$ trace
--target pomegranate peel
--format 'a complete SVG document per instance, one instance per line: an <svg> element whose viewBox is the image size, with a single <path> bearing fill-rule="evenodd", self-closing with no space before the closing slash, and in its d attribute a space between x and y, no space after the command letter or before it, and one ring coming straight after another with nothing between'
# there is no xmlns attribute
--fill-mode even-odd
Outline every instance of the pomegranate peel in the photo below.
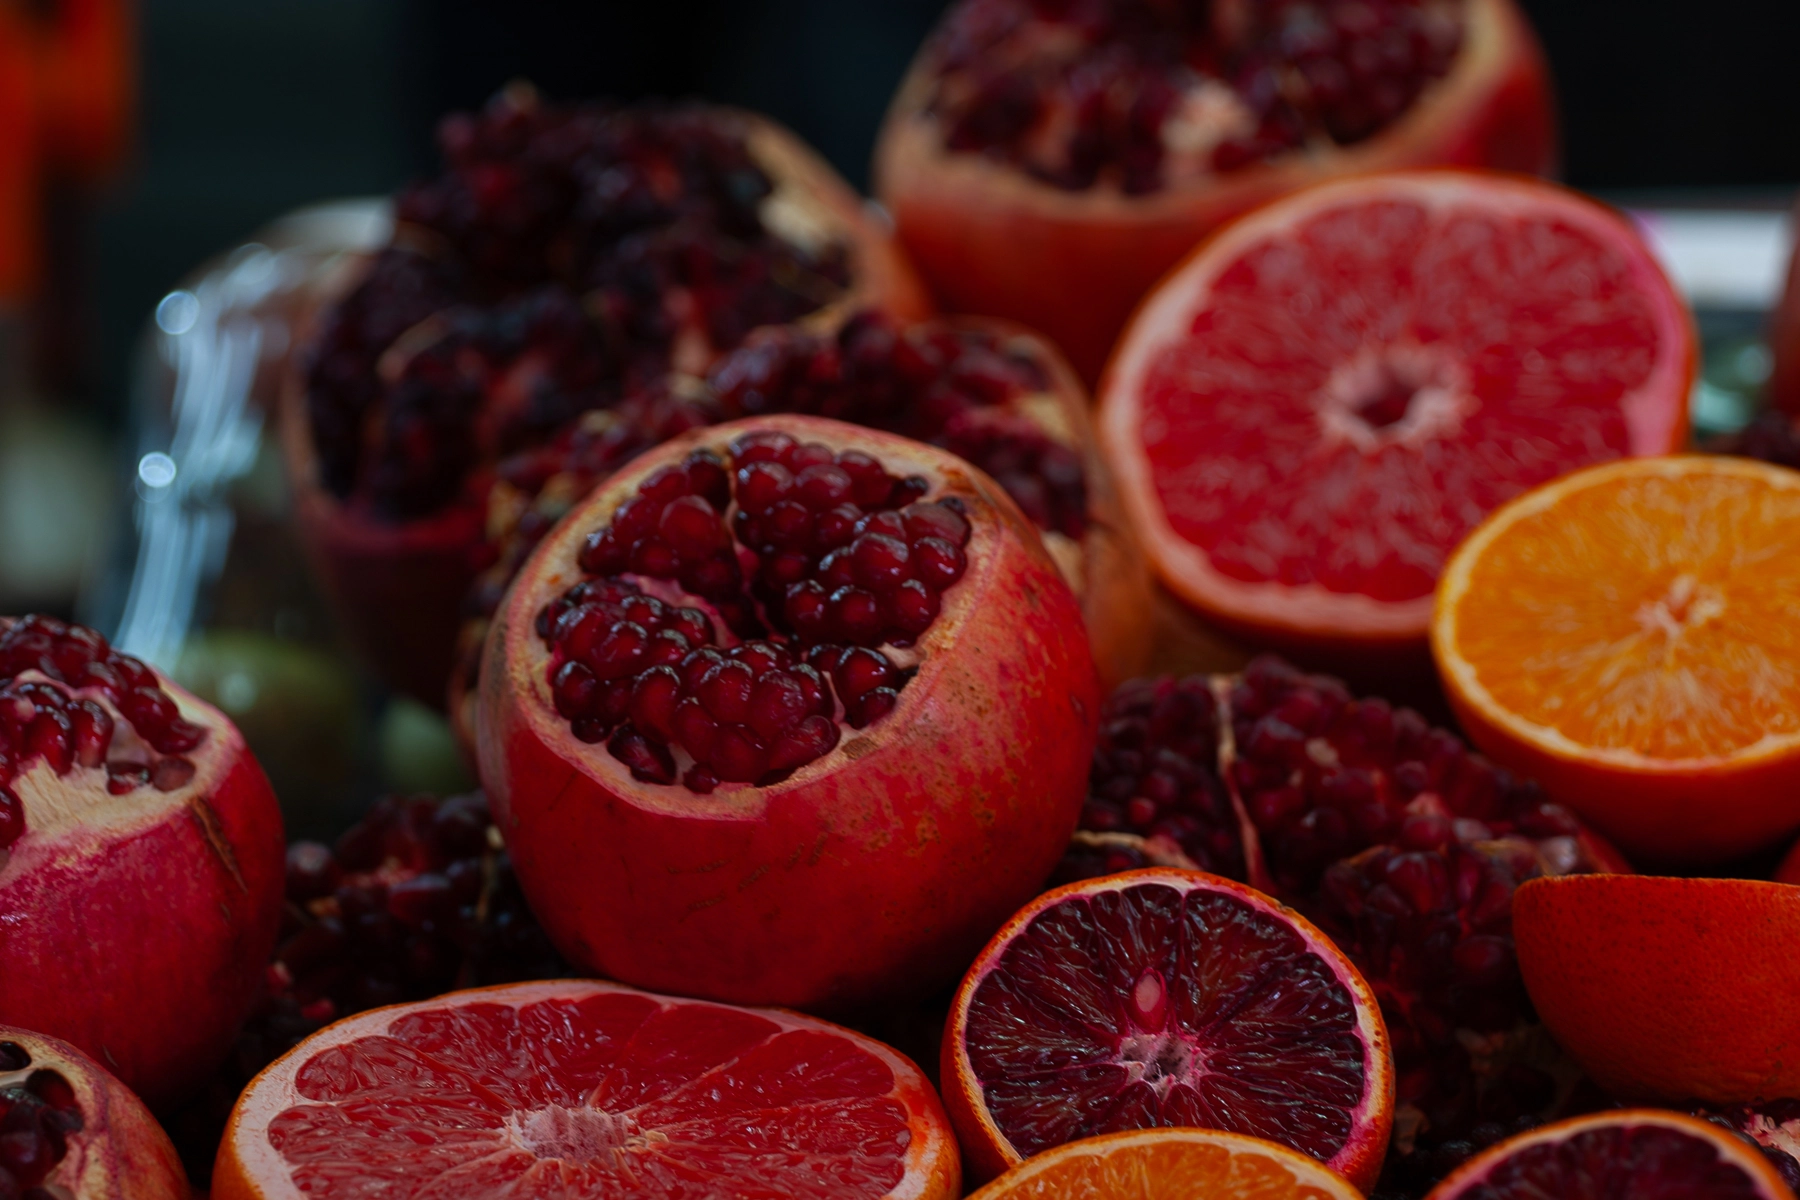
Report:
<svg viewBox="0 0 1800 1200"><path fill-rule="evenodd" d="M0 1117L6 1145L0 1151L0 1193L17 1197L72 1197L76 1200L188 1200L190 1189L172 1144L142 1102L111 1074L66 1042L22 1029L0 1026Z"/></svg>
<svg viewBox="0 0 1800 1200"><path fill-rule="evenodd" d="M535 551L511 589L486 643L477 726L480 769L527 896L553 942L574 964L635 983L714 998L843 1011L900 992L924 992L950 978L982 938L1039 884L1069 840L1100 699L1075 600L1031 525L993 481L941 451L890 435L817 418L769 416L696 430L646 454L583 501ZM585 578L579 557L671 468L706 454L728 462L737 445L770 438L826 455L868 455L920 498L914 508L956 503L969 533L961 574L942 591L936 616L905 648L856 649L857 659L899 684L878 689L888 710L861 720L848 705L865 694L827 670L844 711L819 751L792 767L777 766L761 786L735 785L717 757L688 756L687 734L648 750L636 718L592 732L608 744L583 742L572 719L559 712L540 614ZM717 608L686 608L720 631L713 660L747 652L724 613L755 595L731 590ZM764 613L777 624L768 658L821 646L783 631L778 606ZM757 572L756 555L741 546L738 558ZM798 662L770 672L804 677Z"/></svg>

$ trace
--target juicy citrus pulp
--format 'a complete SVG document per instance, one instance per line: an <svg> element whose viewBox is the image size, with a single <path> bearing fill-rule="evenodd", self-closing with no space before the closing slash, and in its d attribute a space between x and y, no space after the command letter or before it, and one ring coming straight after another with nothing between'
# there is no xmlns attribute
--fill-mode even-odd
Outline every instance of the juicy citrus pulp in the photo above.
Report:
<svg viewBox="0 0 1800 1200"><path fill-rule="evenodd" d="M1247 888L1198 872L1150 869L1069 885L1033 902L985 950L960 989L947 1039L947 1082L978 1110L957 1124L965 1142L985 1138L1010 1163L1078 1138L1122 1130L1174 1126L1221 1129L1261 1137L1298 1150L1355 1176L1360 1166L1378 1167L1393 1103L1385 1027L1360 975L1327 941L1300 918Z"/></svg>
<svg viewBox="0 0 1800 1200"><path fill-rule="evenodd" d="M214 1196L306 1196L318 1200L492 1195L513 1198L731 1196L818 1198L955 1195L957 1170L943 1116L917 1068L883 1046L826 1023L783 1013L664 998L611 984L570 982L485 989L365 1014L324 1030L259 1077L239 1103L220 1155Z"/></svg>
<svg viewBox="0 0 1800 1200"><path fill-rule="evenodd" d="M1048 1151L1022 1163L974 1194L971 1200L1022 1200L1026 1198L1065 1197L1086 1200L1190 1200L1199 1195L1211 1200L1360 1200L1360 1194L1341 1176L1308 1157L1264 1140L1213 1130L1176 1128L1123 1132L1080 1140Z"/></svg>

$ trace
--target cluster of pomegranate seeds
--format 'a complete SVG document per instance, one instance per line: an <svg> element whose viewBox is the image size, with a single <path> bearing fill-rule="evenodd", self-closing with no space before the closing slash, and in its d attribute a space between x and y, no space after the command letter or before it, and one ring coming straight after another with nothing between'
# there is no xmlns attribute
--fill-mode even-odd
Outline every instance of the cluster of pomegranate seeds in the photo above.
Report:
<svg viewBox="0 0 1800 1200"><path fill-rule="evenodd" d="M77 768L107 770L107 791L118 796L145 786L173 792L191 781L196 768L187 756L201 744L207 731L185 719L152 670L138 659L115 652L98 632L38 614L0 625L0 851L15 842L26 832L22 801L10 785L39 758L61 776ZM128 745L115 742L115 710L136 734ZM97 697L110 701L111 711Z"/></svg>
<svg viewBox="0 0 1800 1200"><path fill-rule="evenodd" d="M324 316L306 367L313 436L326 488L384 518L409 520L436 511L460 497L473 467L546 440L581 412L610 407L666 375L679 358L707 357L736 345L756 326L791 321L834 300L849 285L848 251L836 242L810 248L788 242L763 225L762 206L775 186L747 149L744 126L728 114L694 107L637 108L552 107L507 93L481 114L448 117L439 132L447 170L399 195L396 244L376 257L361 284Z"/></svg>
<svg viewBox="0 0 1800 1200"><path fill-rule="evenodd" d="M32 1071L22 1079L15 1078L30 1070L32 1060L24 1048L10 1041L0 1041L0 1075L14 1077L0 1084L0 1200L54 1200L64 1193L39 1186L68 1153L67 1137L83 1129L84 1123L73 1088L59 1073L45 1068Z"/></svg>
<svg viewBox="0 0 1800 1200"><path fill-rule="evenodd" d="M1078 191L1103 183L1137 195L1269 158L1308 144L1355 144L1382 130L1407 111L1425 87L1448 72L1463 41L1462 0L963 0L938 34L935 87L930 102L951 151L986 153L1055 186Z"/></svg>
<svg viewBox="0 0 1800 1200"><path fill-rule="evenodd" d="M1235 677L1141 680L1122 685L1105 706L1081 825L1088 830L1174 840L1198 866L1266 888L1319 923L1366 974L1380 1001L1393 1039L1401 1114L1393 1169L1434 1179L1479 1148L1532 1124L1563 1096L1524 1028L1535 1022L1513 954L1510 921L1512 892L1528 877L1602 868L1574 817L1416 713L1375 698L1356 699L1337 680L1304 674L1278 659L1263 656ZM1088 846L1063 868L1069 875L1098 856Z"/></svg>
<svg viewBox="0 0 1800 1200"><path fill-rule="evenodd" d="M587 577L540 611L536 630L553 652L548 673L555 705L580 740L600 742L640 780L709 792L723 782L771 784L835 748L841 722L860 729L891 711L910 674L883 650L907 648L936 621L943 593L963 575L971 529L956 496L927 502L928 482L919 476L896 477L867 453L829 448L772 431L744 434L729 446L729 461L705 448L652 474L584 544L578 560Z"/></svg>

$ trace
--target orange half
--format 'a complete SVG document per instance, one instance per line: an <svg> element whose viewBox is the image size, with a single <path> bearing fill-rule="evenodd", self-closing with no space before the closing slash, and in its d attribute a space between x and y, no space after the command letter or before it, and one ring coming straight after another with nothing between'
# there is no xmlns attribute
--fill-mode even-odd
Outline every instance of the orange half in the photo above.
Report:
<svg viewBox="0 0 1800 1200"><path fill-rule="evenodd" d="M1440 581L1431 632L1433 652L1450 700L1469 735L1492 759L1542 782L1554 799L1572 808L1631 855L1663 863L1708 864L1767 846L1800 826L1800 473L1752 461L1699 455L1622 461L1578 472L1532 491L1496 511L1453 555Z"/></svg>
<svg viewBox="0 0 1800 1200"><path fill-rule="evenodd" d="M1361 1200L1361 1194L1342 1176L1303 1154L1258 1138L1221 1131L1185 1128L1161 1128L1120 1132L1066 1143L1025 1161L973 1194L970 1200L1042 1200L1047 1197L1068 1197L1083 1200L1283 1200Z"/></svg>

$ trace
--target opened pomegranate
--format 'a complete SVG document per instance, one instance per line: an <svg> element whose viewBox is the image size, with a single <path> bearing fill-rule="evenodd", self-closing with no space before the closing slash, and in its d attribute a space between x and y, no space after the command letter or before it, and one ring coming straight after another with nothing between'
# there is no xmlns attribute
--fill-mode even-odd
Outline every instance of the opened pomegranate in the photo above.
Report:
<svg viewBox="0 0 1800 1200"><path fill-rule="evenodd" d="M1306 184L1341 174L1441 164L1544 171L1555 159L1554 119L1541 52L1512 0L961 0L923 47L892 105L876 151L877 190L895 216L902 239L944 307L1016 318L1052 336L1091 382L1139 296L1207 232L1231 217Z"/></svg>
<svg viewBox="0 0 1800 1200"><path fill-rule="evenodd" d="M64 1041L0 1024L0 1196L10 1200L188 1200L190 1189L172 1145L139 1098L98 1064Z"/></svg>
<svg viewBox="0 0 1800 1200"><path fill-rule="evenodd" d="M891 435L818 418L762 417L694 431L642 456L574 510L538 548L509 593L487 642L478 715L479 767L527 895L555 945L578 966L629 982L712 998L839 1010L947 983L996 925L1043 881L1073 830L1100 697L1077 603L1032 527L998 485L951 454Z"/></svg>
<svg viewBox="0 0 1800 1200"><path fill-rule="evenodd" d="M453 115L439 129L446 171L399 194L393 242L352 273L346 290L320 313L291 385L284 428L308 546L350 635L389 681L434 705L442 705L463 594L484 562L482 498L496 460L546 440L581 413L605 409L673 372L696 373L759 326L804 318L830 324L851 306L869 304L916 316L925 303L908 267L850 189L791 134L752 114L708 107L564 108L539 104L528 90L508 89L481 115Z"/></svg>
<svg viewBox="0 0 1800 1200"><path fill-rule="evenodd" d="M64 1038L92 1055L153 1104L177 1096L200 1080L221 1060L252 1004L277 931L281 903L282 823L269 783L230 721L135 658L119 653L94 631L43 616L0 620L0 1019Z"/></svg>
<svg viewBox="0 0 1800 1200"><path fill-rule="evenodd" d="M1142 850L1127 844L1099 853L1092 841L1071 845L1058 874L1073 879L1172 841L1201 868L1248 882L1300 909L1336 940L1365 975L1381 1004L1396 1060L1397 1098L1389 1181L1420 1190L1478 1149L1532 1125L1566 1101L1577 1075L1536 1022L1513 953L1510 926L1512 892L1536 874L1628 870L1617 852L1538 790L1473 754L1458 737L1378 698L1356 699L1335 679L1303 674L1275 658L1256 659L1241 675L1134 681L1115 691L1103 710L1082 829L1147 838Z"/></svg>
<svg viewBox="0 0 1800 1200"><path fill-rule="evenodd" d="M704 386L667 387L642 393L614 409L589 414L547 446L503 461L488 500L488 537L497 547L497 563L483 575L470 602L477 615L464 627L451 686L451 715L471 746L476 672L488 619L531 549L570 508L636 453L687 429L752 415L783 412L819 415L894 432L948 449L991 475L1032 521L1081 603L1102 684L1112 686L1142 669L1150 635L1147 567L1118 506L1113 484L1093 446L1084 390L1054 350L1036 336L1004 323L972 318L901 325L879 311L864 310L833 332L813 332L790 326L762 330L719 363Z"/></svg>

